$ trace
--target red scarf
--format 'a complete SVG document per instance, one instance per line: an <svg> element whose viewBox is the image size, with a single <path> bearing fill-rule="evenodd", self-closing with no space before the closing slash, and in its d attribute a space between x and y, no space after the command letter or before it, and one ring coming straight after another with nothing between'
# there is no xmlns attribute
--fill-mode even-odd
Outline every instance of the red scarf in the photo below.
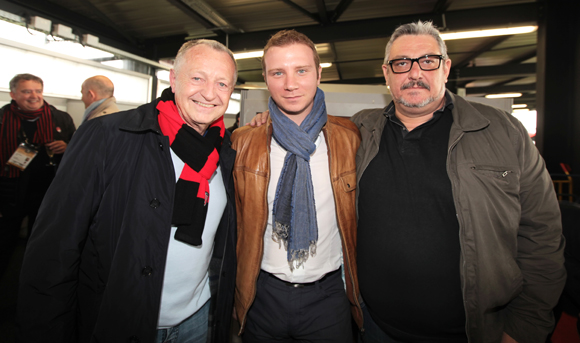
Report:
<svg viewBox="0 0 580 343"><path fill-rule="evenodd" d="M207 213L207 205L209 201L209 180L217 168L219 161L219 153L225 132L225 128L222 116L210 125L204 137L184 122L178 112L173 95L167 88L163 93L157 106L159 111L158 120L162 133L168 136L172 150L185 163L176 186L172 225L179 227L174 238L192 245L201 245L201 238Z"/></svg>
<svg viewBox="0 0 580 343"><path fill-rule="evenodd" d="M38 118L36 122L37 128L33 138L28 137L28 142L42 145L53 141L54 123L49 105L45 100L41 108L35 111L22 111L13 99L10 106L5 109L3 116L0 134L0 141L1 145L0 152L0 176L12 178L19 177L21 172L18 168L6 164L9 159L16 150L19 143L18 140L19 133L21 132L21 120L32 120Z"/></svg>

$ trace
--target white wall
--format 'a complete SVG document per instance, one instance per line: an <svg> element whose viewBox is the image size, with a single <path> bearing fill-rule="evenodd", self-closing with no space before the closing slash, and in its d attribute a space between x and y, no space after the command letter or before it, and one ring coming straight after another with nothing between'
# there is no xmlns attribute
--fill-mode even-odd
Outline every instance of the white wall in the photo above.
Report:
<svg viewBox="0 0 580 343"><path fill-rule="evenodd" d="M77 128L81 124L85 109L84 104L80 99L69 99L61 97L54 97L43 95L46 102L60 110L64 111L70 114ZM0 91L0 107L10 103L11 99L8 91ZM138 106L137 104L121 103L117 102L117 106L118 106L120 110L126 110L134 108Z"/></svg>
<svg viewBox="0 0 580 343"><path fill-rule="evenodd" d="M0 56L2 56L2 68L0 68L0 107L12 101L9 95L9 81L18 73L30 73L43 79L44 85L43 95L46 101L57 108L70 114L77 127L81 123L85 108L81 100L81 85L84 80L95 75L104 75L111 79L115 87L115 95L118 107L122 110L134 108L151 100L151 76L131 71L113 68L94 61L82 59L65 55L55 52L9 40L0 38Z"/></svg>

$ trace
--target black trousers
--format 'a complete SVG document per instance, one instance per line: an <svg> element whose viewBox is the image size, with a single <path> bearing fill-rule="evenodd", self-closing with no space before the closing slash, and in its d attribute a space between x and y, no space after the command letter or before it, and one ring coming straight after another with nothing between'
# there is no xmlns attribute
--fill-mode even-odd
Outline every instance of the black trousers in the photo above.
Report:
<svg viewBox="0 0 580 343"><path fill-rule="evenodd" d="M4 275L17 244L20 227L24 218L28 216L28 234L30 234L40 207L48 186L40 188L27 188L25 184L25 180L2 178L0 182L0 278Z"/></svg>
<svg viewBox="0 0 580 343"><path fill-rule="evenodd" d="M352 333L350 305L346 295L340 268L336 271L328 274L322 280L308 284L302 287L295 287L262 270L257 281L257 290L255 299L248 312L244 333L242 337L244 343L271 342L307 342L352 343Z"/></svg>

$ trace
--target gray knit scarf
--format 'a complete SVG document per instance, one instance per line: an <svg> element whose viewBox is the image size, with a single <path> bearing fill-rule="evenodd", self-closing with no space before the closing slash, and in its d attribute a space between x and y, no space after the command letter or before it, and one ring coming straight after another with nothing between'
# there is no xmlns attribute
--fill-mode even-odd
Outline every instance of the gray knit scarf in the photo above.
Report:
<svg viewBox="0 0 580 343"><path fill-rule="evenodd" d="M322 128L327 123L327 115L323 90L317 89L312 110L299 126L282 113L270 97L268 105L273 127L273 137L287 152L276 191L273 207L273 240L279 244L283 243L287 253L287 258L291 271L303 265L310 255L315 257L318 234L314 196L310 165L310 156L316 149L315 142Z"/></svg>

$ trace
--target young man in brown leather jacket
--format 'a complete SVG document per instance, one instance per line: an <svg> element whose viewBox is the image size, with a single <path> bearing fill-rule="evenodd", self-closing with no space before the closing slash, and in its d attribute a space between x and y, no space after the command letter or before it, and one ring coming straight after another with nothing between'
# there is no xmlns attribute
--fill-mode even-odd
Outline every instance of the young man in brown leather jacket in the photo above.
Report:
<svg viewBox="0 0 580 343"><path fill-rule="evenodd" d="M323 93L319 88L321 69L314 44L302 34L292 30L279 32L272 37L264 49L263 74L271 95L269 102L270 120L259 128L242 127L233 133L233 147L237 152L234 173L238 219L238 233L237 252L238 259L235 306L245 342L312 340L323 342L352 342L350 307L359 326L362 324L361 309L357 299L358 287L356 268L356 219L355 204L356 174L355 156L360 142L359 132L349 119L327 116ZM345 272L346 292L341 274Z"/></svg>

